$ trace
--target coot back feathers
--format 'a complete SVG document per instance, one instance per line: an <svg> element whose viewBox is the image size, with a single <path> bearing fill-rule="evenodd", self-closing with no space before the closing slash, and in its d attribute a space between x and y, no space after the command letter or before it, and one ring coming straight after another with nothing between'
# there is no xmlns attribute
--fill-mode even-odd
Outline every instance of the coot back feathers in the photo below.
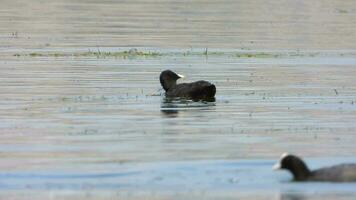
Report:
<svg viewBox="0 0 356 200"><path fill-rule="evenodd" d="M327 167L315 170L310 170L304 162L299 157L285 153L282 156L279 162L274 165L273 169L285 169L291 172L293 176L295 181L315 181L336 182L356 182L356 164L341 164L329 167Z"/></svg>
<svg viewBox="0 0 356 200"><path fill-rule="evenodd" d="M190 83L186 83L178 84L176 83L178 79L185 77L176 73L170 70L166 70L160 73L160 82L163 88L166 92L166 96L169 97L181 97L195 100L199 100L201 99L206 100L214 98L214 97L216 93L216 89L215 85L203 80Z"/></svg>

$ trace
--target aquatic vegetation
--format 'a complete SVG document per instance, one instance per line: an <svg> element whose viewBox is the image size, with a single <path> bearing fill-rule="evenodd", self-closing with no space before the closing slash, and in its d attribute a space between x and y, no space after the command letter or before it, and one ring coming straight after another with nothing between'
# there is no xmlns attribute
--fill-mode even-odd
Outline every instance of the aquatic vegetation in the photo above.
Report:
<svg viewBox="0 0 356 200"><path fill-rule="evenodd" d="M337 9L337 12L345 14L349 12L345 9Z"/></svg>
<svg viewBox="0 0 356 200"><path fill-rule="evenodd" d="M246 58L266 58L277 57L281 56L280 54L266 53L262 52L248 53L247 53L240 52L236 54L237 57Z"/></svg>
<svg viewBox="0 0 356 200"><path fill-rule="evenodd" d="M228 51L214 50L209 50L208 48L200 49L192 49L180 51L178 51L140 50L133 48L128 50L114 51L101 51L100 49L94 50L89 49L88 51L58 52L39 51L33 52L23 53L17 52L11 55L17 57L25 56L30 57L52 57L56 58L61 57L72 57L76 58L85 57L91 57L100 59L111 58L120 59L143 58L166 57L182 57L193 56L197 57L202 56L206 57L213 56L247 59L272 58L304 57L312 57L323 56L327 55L320 52L302 52L298 50L292 51L268 52L261 51L243 50L232 50ZM345 53L338 53L337 55L341 56L345 56Z"/></svg>
<svg viewBox="0 0 356 200"><path fill-rule="evenodd" d="M39 57L86 57L107 58L120 58L141 57L156 57L161 55L160 53L156 52L147 52L134 50L124 51L113 52L107 51L92 51L90 50L86 52L64 53L66 52L53 52L55 53L49 52L34 52L23 54L17 53L13 54L13 56L20 57L20 56Z"/></svg>
<svg viewBox="0 0 356 200"><path fill-rule="evenodd" d="M87 57L91 57L93 56L98 58L113 57L118 58L116 57L121 57L125 58L130 57L153 57L160 56L161 54L157 52L150 52L139 51L136 49L131 49L127 51L112 52L96 51L91 51L79 53L72 54L76 57L80 57L82 56Z"/></svg>
<svg viewBox="0 0 356 200"><path fill-rule="evenodd" d="M44 54L34 52L32 53L30 53L29 56L33 57L42 56Z"/></svg>

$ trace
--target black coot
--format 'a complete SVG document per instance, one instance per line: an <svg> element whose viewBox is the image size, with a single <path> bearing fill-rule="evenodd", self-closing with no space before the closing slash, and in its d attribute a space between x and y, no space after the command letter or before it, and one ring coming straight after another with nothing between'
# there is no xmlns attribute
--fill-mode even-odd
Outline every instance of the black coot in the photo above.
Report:
<svg viewBox="0 0 356 200"><path fill-rule="evenodd" d="M190 83L186 83L178 84L176 83L178 79L184 77L184 76L177 74L174 72L170 70L166 70L160 73L160 82L163 88L166 92L166 96L169 97L181 97L189 99L198 100L213 100L216 92L216 88L215 85L203 80Z"/></svg>
<svg viewBox="0 0 356 200"><path fill-rule="evenodd" d="M356 164L341 164L329 167L319 169L315 170L310 170L307 166L299 157L285 153L281 157L280 161L273 166L273 169L277 170L278 169L285 169L290 171L293 175L295 181L316 181L337 182L356 182Z"/></svg>

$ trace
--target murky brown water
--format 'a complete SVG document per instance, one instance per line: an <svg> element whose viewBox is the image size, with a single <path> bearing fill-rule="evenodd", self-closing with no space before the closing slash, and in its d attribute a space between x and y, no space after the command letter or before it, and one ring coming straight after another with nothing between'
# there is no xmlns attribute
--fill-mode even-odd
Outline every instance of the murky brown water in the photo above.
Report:
<svg viewBox="0 0 356 200"><path fill-rule="evenodd" d="M269 169L283 151L292 152L307 158L313 168L341 162L355 162L356 98L356 25L356 4L352 1L198 1L191 2L152 1L57 1L49 2L3 0L0 10L0 196L26 200L30 194L37 199L85 199L111 198L154 199L246 198L253 199L354 199L356 184L302 184L290 183L288 174L273 172ZM187 76L186 82L205 79L217 84L217 95L215 103L165 102L161 94L158 74L167 67ZM160 52L161 56L98 57L91 55L69 56L73 53L93 51L118 52L129 50L133 47L145 52ZM59 56L51 56L50 52L56 52ZM203 54L206 47L209 55Z"/></svg>

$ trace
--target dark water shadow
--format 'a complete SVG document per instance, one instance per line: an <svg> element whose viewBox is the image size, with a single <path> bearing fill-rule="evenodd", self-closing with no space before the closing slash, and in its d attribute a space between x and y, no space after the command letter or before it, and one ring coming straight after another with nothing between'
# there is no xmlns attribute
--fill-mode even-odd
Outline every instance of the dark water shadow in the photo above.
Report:
<svg viewBox="0 0 356 200"><path fill-rule="evenodd" d="M309 197L304 194L299 194L288 193L284 194L281 194L280 199L283 200L304 200L309 199L307 198Z"/></svg>
<svg viewBox="0 0 356 200"><path fill-rule="evenodd" d="M169 97L163 97L162 101L161 102L161 112L164 116L169 117L177 117L179 113L179 112L183 111L192 110L203 110L208 109L215 106L216 104L216 99L214 98L202 100L195 100L177 97L173 98Z"/></svg>

